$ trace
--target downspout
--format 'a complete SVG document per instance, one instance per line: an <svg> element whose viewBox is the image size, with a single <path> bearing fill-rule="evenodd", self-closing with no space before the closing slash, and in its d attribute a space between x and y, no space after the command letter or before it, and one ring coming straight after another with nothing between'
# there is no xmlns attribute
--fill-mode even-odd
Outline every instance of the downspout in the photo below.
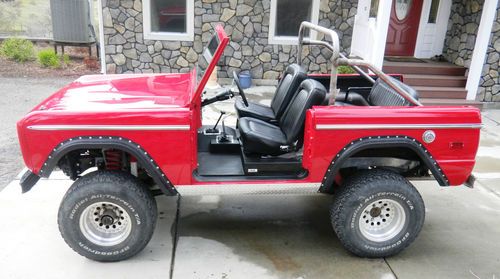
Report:
<svg viewBox="0 0 500 279"><path fill-rule="evenodd" d="M99 45L100 45L99 49L100 55L101 69L101 73L103 74L107 74L106 64L105 59L105 45L104 34L103 17L102 8L103 10L102 4L102 0L97 0L98 4L98 8L99 28Z"/></svg>
<svg viewBox="0 0 500 279"><path fill-rule="evenodd" d="M480 24L478 30L471 62L467 78L466 91L467 89L467 100L475 100L477 93L484 63L489 41L498 3L498 0L485 0L482 11Z"/></svg>

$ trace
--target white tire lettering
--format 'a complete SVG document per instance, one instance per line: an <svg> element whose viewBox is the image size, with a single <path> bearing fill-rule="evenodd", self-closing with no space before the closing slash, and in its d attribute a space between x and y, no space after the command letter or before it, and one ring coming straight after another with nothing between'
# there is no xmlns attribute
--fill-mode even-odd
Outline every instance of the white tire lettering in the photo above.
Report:
<svg viewBox="0 0 500 279"><path fill-rule="evenodd" d="M88 252L97 255L103 255L108 256L117 255L125 252L131 249L129 248L131 247L127 246L119 250L110 251L104 252L106 251L99 251L91 248L81 242L78 242L79 246Z"/></svg>
<svg viewBox="0 0 500 279"><path fill-rule="evenodd" d="M81 200L75 204L75 205L71 211L69 217L70 219L74 219L74 215L75 215L77 211L80 206L88 201L88 199L86 198L82 200Z"/></svg>

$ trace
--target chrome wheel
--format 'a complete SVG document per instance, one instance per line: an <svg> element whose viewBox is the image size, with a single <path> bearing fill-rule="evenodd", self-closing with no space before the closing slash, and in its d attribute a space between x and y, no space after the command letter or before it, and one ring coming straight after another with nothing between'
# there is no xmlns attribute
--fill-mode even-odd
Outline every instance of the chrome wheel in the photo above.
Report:
<svg viewBox="0 0 500 279"><path fill-rule="evenodd" d="M372 202L361 211L362 212L359 218L359 228L362 235L370 241L379 242L383 242L391 239L398 235L404 228L406 220L406 215L405 211L400 203L394 200L388 199L380 199Z"/></svg>
<svg viewBox="0 0 500 279"><path fill-rule="evenodd" d="M129 214L123 208L116 204L109 202L99 202L91 205L84 209L80 217L79 223L81 232L88 240L97 245L104 246L114 246L124 241L130 235L132 228L132 223Z"/></svg>

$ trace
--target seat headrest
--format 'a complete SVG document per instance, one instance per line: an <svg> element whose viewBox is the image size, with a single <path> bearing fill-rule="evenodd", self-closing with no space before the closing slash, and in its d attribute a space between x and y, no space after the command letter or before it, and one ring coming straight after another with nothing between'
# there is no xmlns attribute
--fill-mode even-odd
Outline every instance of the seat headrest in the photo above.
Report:
<svg viewBox="0 0 500 279"><path fill-rule="evenodd" d="M324 97L327 93L326 89L324 86L324 85L317 81L312 79L306 79L300 84L299 89L300 90L304 89L305 90L311 94L313 92L319 92L315 94L318 94Z"/></svg>
<svg viewBox="0 0 500 279"><path fill-rule="evenodd" d="M285 69L285 75L288 74L294 75L299 73L305 76L306 75L306 71L299 65L295 63L291 64Z"/></svg>

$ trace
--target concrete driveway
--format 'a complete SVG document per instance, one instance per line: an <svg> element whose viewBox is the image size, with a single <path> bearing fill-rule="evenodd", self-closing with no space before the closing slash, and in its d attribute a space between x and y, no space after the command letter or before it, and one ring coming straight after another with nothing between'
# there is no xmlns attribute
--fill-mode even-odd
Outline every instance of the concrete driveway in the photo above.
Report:
<svg viewBox="0 0 500 279"><path fill-rule="evenodd" d="M21 195L17 179L13 181L0 193L1 244L0 255L0 278L224 278L498 278L500 274L500 145L500 111L491 110L484 113L481 147L475 172L479 178L476 188L456 187L441 188L434 182L414 182L426 202L427 215L423 230L415 242L401 254L390 258L373 260L354 257L342 248L329 223L328 210L331 200L329 196L210 196L182 198L172 197L158 197L160 215L153 239L140 255L126 261L117 263L97 263L79 256L65 244L58 231L56 217L60 200L71 183L59 172L55 172L50 179L40 181L29 193ZM221 104L223 109L231 109L229 104Z"/></svg>
<svg viewBox="0 0 500 279"><path fill-rule="evenodd" d="M79 256L66 245L58 232L56 216L59 203L70 182L56 178L43 181L28 194L21 195L16 180L0 193L0 217L3 221L0 237L2 241L0 278L169 278L222 278L477 278L497 278L500 274L500 196L481 183L474 190L463 187L442 188L431 182L420 182L416 184L426 203L427 217L421 234L411 246L399 255L384 259L363 259L353 256L344 250L330 227L328 215L329 196L247 196L243 197L213 196L183 198L180 202L180 217L176 220L178 201L176 197L158 197L160 215L154 237L144 251L134 258L118 263L97 263Z"/></svg>
<svg viewBox="0 0 500 279"><path fill-rule="evenodd" d="M25 77L13 78L0 77L0 110L1 114L0 119L0 154L3 154L0 158L0 191L16 176L19 171L23 167L23 163L17 139L16 122L27 113L36 105L60 88L76 78L69 77L41 78L29 78Z"/></svg>

